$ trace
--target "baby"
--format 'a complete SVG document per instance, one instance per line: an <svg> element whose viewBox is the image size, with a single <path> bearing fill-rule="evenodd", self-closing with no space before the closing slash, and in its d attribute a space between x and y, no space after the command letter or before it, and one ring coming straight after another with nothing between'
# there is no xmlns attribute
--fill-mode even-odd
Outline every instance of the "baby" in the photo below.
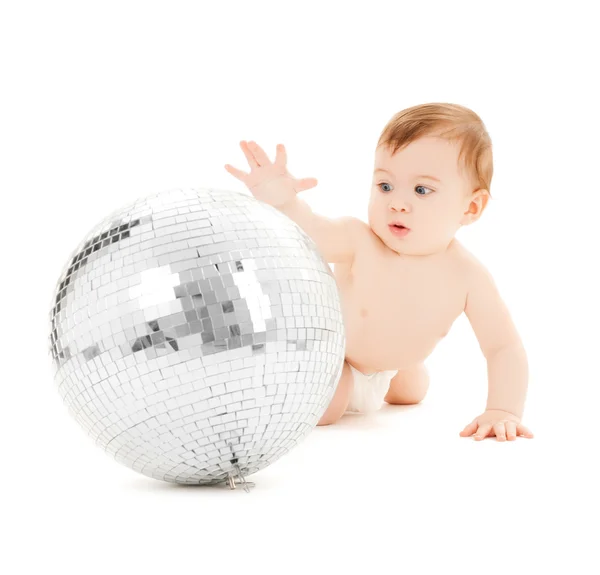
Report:
<svg viewBox="0 0 600 575"><path fill-rule="evenodd" d="M479 219L487 204L493 169L491 140L479 116L467 108L453 104L432 103L410 107L394 115L384 129L377 144L368 212L368 224L349 216L332 219L315 214L296 194L317 185L315 178L296 179L286 170L287 158L284 145L278 144L274 164L254 141L239 143L250 165L250 174L225 164L225 169L245 184L256 198L273 206L297 223L312 238L326 261L334 264L334 274L340 292L346 335L346 358L334 396L318 424L332 424L347 412L373 412L385 402L392 404L416 404L424 398L430 382L424 362L461 313L465 312L488 364L488 395L486 409L459 433L479 440L491 435L501 441L534 436L521 422L527 388L528 366L525 349L488 270L454 237L458 229Z"/></svg>

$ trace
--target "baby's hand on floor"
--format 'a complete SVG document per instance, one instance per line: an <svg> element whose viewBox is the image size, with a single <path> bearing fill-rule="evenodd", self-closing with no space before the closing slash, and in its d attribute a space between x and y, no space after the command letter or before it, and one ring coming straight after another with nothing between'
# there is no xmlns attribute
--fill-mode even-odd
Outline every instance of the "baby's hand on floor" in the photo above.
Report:
<svg viewBox="0 0 600 575"><path fill-rule="evenodd" d="M515 440L517 435L529 438L533 438L533 433L526 427L520 423L520 418L509 412L498 410L486 410L484 413L478 416L460 432L460 436L465 437L469 436L475 433L474 439L479 440L484 439L488 434L495 435L498 441Z"/></svg>

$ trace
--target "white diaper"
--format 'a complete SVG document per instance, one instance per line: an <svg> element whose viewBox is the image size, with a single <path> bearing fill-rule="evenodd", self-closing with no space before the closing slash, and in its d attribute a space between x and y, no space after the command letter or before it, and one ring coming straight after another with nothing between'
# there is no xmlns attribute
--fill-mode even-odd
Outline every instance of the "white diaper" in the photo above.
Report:
<svg viewBox="0 0 600 575"><path fill-rule="evenodd" d="M353 412L368 413L376 411L383 405L384 398L388 391L390 382L394 376L398 373L398 370L383 371L370 374L364 374L356 369L348 363L353 375L353 388L351 392L348 406L345 411Z"/></svg>

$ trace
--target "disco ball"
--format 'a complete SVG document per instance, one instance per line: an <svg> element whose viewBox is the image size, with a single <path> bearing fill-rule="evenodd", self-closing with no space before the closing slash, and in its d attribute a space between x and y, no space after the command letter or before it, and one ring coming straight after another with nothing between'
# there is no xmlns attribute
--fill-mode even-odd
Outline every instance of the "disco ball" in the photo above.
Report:
<svg viewBox="0 0 600 575"><path fill-rule="evenodd" d="M91 438L117 461L151 478L185 484L247 483L245 477L269 465L289 451L313 429L331 401L344 364L345 338L341 306L335 278L310 237L294 222L274 208L244 193L213 189L168 190L142 199L112 213L91 231L71 255L58 280L51 306L49 344L53 377L66 407Z"/></svg>

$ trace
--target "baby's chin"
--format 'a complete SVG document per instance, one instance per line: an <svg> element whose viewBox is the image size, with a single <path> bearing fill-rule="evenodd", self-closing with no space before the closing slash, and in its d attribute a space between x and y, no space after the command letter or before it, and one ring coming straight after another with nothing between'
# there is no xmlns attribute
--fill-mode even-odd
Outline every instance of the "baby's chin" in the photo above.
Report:
<svg viewBox="0 0 600 575"><path fill-rule="evenodd" d="M444 252L453 240L453 237L449 240L439 238L438 241L427 245L424 245L415 238L411 240L412 230L405 238L397 238L389 234L382 233L375 228L372 228L373 231L386 247L400 255L409 256L431 256Z"/></svg>
<svg viewBox="0 0 600 575"><path fill-rule="evenodd" d="M387 233L382 233L375 228L372 228L373 231L383 244L391 250L403 255L417 255L414 250L418 247L409 241L408 237L404 238L397 238Z"/></svg>

